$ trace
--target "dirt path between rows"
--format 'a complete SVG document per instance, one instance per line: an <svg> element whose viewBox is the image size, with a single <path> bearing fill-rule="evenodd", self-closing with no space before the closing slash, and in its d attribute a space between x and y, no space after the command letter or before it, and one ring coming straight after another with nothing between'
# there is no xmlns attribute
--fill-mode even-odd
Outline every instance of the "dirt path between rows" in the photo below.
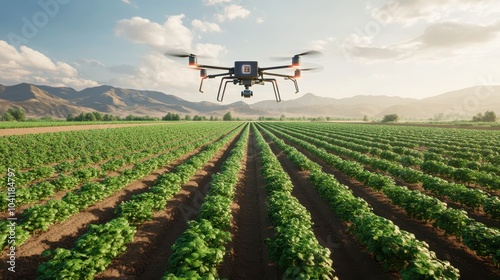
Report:
<svg viewBox="0 0 500 280"><path fill-rule="evenodd" d="M232 207L233 211L232 240L228 247L230 251L226 257L219 271L221 277L227 279L251 280L260 279L280 279L278 271L276 267L269 259L267 246L264 244L264 240L272 236L273 232L272 228L266 217L266 198L265 183L261 173L261 166L257 149L253 130L251 130L249 136L249 140L247 148L247 153L244 163L243 172L240 173L240 179L236 189L235 198Z"/></svg>
<svg viewBox="0 0 500 280"><path fill-rule="evenodd" d="M446 236L442 230L432 227L431 224L415 220L407 216L403 209L393 205L390 200L384 194L376 192L370 188L355 180L350 178L302 148L285 141L288 145L289 143L311 159L321 165L324 171L334 175L337 180L341 183L348 186L353 192L355 196L362 198L368 202L373 208L374 213L378 215L393 221L400 229L413 233L418 240L425 241L429 246L430 250L434 251L440 260L447 260L456 268L460 270L461 279L500 279L500 269L495 267L488 258L479 257L464 245L456 240L452 237ZM349 269L356 270L356 266Z"/></svg>
<svg viewBox="0 0 500 280"><path fill-rule="evenodd" d="M63 126L42 127L22 128L16 128L0 129L0 137L3 136L14 135L35 134L53 132L61 132L79 130L102 129L116 128L123 127L139 126L158 125L163 125L170 124L165 122L151 123L143 123L137 122L139 123L127 124L107 124L85 125Z"/></svg>
<svg viewBox="0 0 500 280"><path fill-rule="evenodd" d="M24 244L18 247L16 253L16 265L17 269L13 279L35 279L37 275L36 268L46 260L39 255L46 249L66 248L70 249L78 238L87 231L88 225L105 223L115 217L114 211L116 207L123 201L129 200L132 195L142 193L152 186L159 175L171 170L175 167L200 150L195 150L174 161L169 165L155 171L141 180L133 182L123 189L117 192L111 196L91 206L87 209L74 215L64 222L60 224L53 225L45 232L40 232L35 234ZM1 261L6 261L6 254L5 250Z"/></svg>
<svg viewBox="0 0 500 280"><path fill-rule="evenodd" d="M234 146L237 136L230 143L226 145L200 170L183 187L180 192L171 199L164 210L157 212L153 215L153 220L146 222L139 227L132 243L128 244L126 252L111 263L107 270L100 274L96 275L95 279L160 279L164 274L167 268L168 263L168 259L172 253L171 247L179 236L187 229L187 221L197 218L199 209L209 189L209 183L211 179L211 175L218 171L223 162L228 158L229 152Z"/></svg>
<svg viewBox="0 0 500 280"><path fill-rule="evenodd" d="M264 137L269 144L272 150L278 158L283 168L289 175L294 186L292 193L306 209L310 212L312 220L314 224L313 229L314 233L320 244L330 250L336 277L340 279L378 279L383 280L396 279L400 279L398 273L393 273L385 272L381 266L375 261L371 255L364 250L354 236L349 232L347 224L335 215L328 204L321 198L312 185L307 179L309 172L299 170L287 157L279 148L276 144L267 137Z"/></svg>

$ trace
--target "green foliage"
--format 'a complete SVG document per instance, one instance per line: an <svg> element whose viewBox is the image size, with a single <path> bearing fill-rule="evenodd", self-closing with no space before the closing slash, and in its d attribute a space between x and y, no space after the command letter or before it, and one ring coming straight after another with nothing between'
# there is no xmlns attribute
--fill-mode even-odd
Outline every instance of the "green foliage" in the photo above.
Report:
<svg viewBox="0 0 500 280"><path fill-rule="evenodd" d="M179 121L180 119L180 118L179 114L174 114L170 112L168 112L164 117L163 115L162 120L169 121Z"/></svg>
<svg viewBox="0 0 500 280"><path fill-rule="evenodd" d="M330 257L330 251L319 244L312 229L312 222L309 212L290 194L293 186L286 172L284 172L278 160L258 130L256 134L257 145L259 149L259 153L262 163L262 174L266 182L266 188L269 194L268 199L268 215L274 226L275 235L265 243L269 245L270 254L273 259L284 272L283 278L288 279L333 279L333 274L332 261ZM303 160L305 159L297 156L296 160ZM316 166L311 164L307 164L307 166Z"/></svg>
<svg viewBox="0 0 500 280"><path fill-rule="evenodd" d="M497 119L495 112L491 111L486 111L483 116L483 114L481 113L479 113L475 116L472 119L473 122L495 122Z"/></svg>
<svg viewBox="0 0 500 280"><path fill-rule="evenodd" d="M383 117L382 122L386 123L389 122L397 122L399 120L399 116L396 114L388 114Z"/></svg>
<svg viewBox="0 0 500 280"><path fill-rule="evenodd" d="M228 113L224 114L223 119L225 121L231 121L233 118L231 114L231 112L226 112Z"/></svg>
<svg viewBox="0 0 500 280"><path fill-rule="evenodd" d="M126 219L120 218L111 221L103 225L90 225L89 231L80 237L76 242L74 247L70 250L59 248L52 251L44 251L42 257L50 257L50 260L40 265L37 270L39 274L38 280L59 279L93 279L94 275L105 270L113 258L115 258L126 250L125 244L131 242L136 231L135 227L131 226Z"/></svg>
<svg viewBox="0 0 500 280"><path fill-rule="evenodd" d="M2 117L2 121L14 121L15 119L15 118L11 113L7 111L7 112L4 113Z"/></svg>
<svg viewBox="0 0 500 280"><path fill-rule="evenodd" d="M4 121L25 121L26 119L26 114L23 108L17 107L13 107L15 108L10 108L3 114L2 119Z"/></svg>
<svg viewBox="0 0 500 280"><path fill-rule="evenodd" d="M438 260L433 252L428 250L427 244L416 240L414 235L401 230L390 221L374 214L366 202L353 196L352 192L347 187L340 184L332 175L324 173L319 169L314 169L310 174L309 179L322 197L329 203L339 217L351 223L351 229L368 251L374 254L376 260L380 261L387 270L400 270L403 279L433 279L434 275L448 279L459 279L459 271L446 262ZM316 155L335 164L337 168L341 169L342 159L335 160L322 149L310 144L306 141L299 140L279 130L279 135L301 146ZM277 141L277 137L264 129L274 142L281 146L284 152L298 165L302 165L299 161L297 156L290 156L299 151L285 147L288 146L281 141ZM390 186L394 186L394 189L402 189L395 186L391 179L379 184L378 179L376 184L381 190L385 190ZM354 177L360 177L354 172L350 175ZM358 170L359 174L365 174L363 170Z"/></svg>

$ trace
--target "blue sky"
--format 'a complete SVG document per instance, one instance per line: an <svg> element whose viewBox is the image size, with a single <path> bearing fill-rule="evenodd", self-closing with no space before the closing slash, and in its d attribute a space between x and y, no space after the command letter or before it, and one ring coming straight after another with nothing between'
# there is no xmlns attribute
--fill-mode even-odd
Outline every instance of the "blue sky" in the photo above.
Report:
<svg viewBox="0 0 500 280"><path fill-rule="evenodd" d="M203 100L215 101L219 79L205 80L205 94L197 93L199 83L198 72L188 69L186 60L168 58L163 55L166 50L181 49L211 57L199 58L198 63L231 66L235 60L258 60L261 67L281 63L269 60L270 56L291 56L295 53L311 49L323 51L322 57L303 57L304 66L323 66L322 72L304 73L299 81L300 94L311 92L317 95L340 98L363 94L423 98L451 90L482 84L500 84L498 65L500 58L500 2L492 0L380 0L326 1L172 0L168 1L152 0L28 0L26 1L0 1L0 84L9 85L25 82L58 86L69 86L78 89L105 84L127 88L157 90L177 95L191 101ZM254 97L246 102L274 99L271 84L253 86ZM283 99L297 98L291 82L279 79L279 84ZM225 103L239 101L241 88L233 85L226 94Z"/></svg>

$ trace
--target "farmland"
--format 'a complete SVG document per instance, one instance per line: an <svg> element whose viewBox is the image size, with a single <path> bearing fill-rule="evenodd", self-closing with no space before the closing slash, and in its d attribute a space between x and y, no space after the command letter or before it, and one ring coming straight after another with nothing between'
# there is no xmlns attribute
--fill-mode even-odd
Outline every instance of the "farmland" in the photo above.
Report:
<svg viewBox="0 0 500 280"><path fill-rule="evenodd" d="M1 277L7 279L277 279L500 279L500 131L428 127L334 123L281 122L186 122L165 124L4 136L0 137L1 208L0 241L3 245Z"/></svg>

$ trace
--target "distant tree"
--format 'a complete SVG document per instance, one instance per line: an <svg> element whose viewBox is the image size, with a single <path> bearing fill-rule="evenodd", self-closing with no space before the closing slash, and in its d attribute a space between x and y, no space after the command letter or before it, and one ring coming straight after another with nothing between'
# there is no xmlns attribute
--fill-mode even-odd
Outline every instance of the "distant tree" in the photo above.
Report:
<svg viewBox="0 0 500 280"><path fill-rule="evenodd" d="M383 122L397 122L399 120L399 116L396 114L388 114L390 115L385 115L382 121Z"/></svg>
<svg viewBox="0 0 500 280"><path fill-rule="evenodd" d="M108 114L104 114L102 118L104 122L105 121L116 121L116 117L112 115Z"/></svg>
<svg viewBox="0 0 500 280"><path fill-rule="evenodd" d="M130 121L134 120L134 116L130 114L126 116L125 119L126 121Z"/></svg>
<svg viewBox="0 0 500 280"><path fill-rule="evenodd" d="M202 119L200 116L196 115L193 117L193 121L201 121Z"/></svg>
<svg viewBox="0 0 500 280"><path fill-rule="evenodd" d="M369 120L369 119L367 115L365 115L364 114L363 121L368 122Z"/></svg>
<svg viewBox="0 0 500 280"><path fill-rule="evenodd" d="M79 115L73 118L73 121L83 121L84 119L84 115L85 114L81 113Z"/></svg>
<svg viewBox="0 0 500 280"><path fill-rule="evenodd" d="M15 119L9 111L5 112L2 116L2 121L14 121Z"/></svg>
<svg viewBox="0 0 500 280"><path fill-rule="evenodd" d="M75 117L71 114L67 114L66 119L66 121L74 121Z"/></svg>
<svg viewBox="0 0 500 280"><path fill-rule="evenodd" d="M96 111L92 113L94 116L96 121L102 121L103 119L103 117L101 113Z"/></svg>
<svg viewBox="0 0 500 280"><path fill-rule="evenodd" d="M166 115L161 119L164 120L168 121L173 120L173 114L169 112L168 111L167 115Z"/></svg>
<svg viewBox="0 0 500 280"><path fill-rule="evenodd" d="M191 116L189 115L185 115L184 120L189 121L191 120Z"/></svg>
<svg viewBox="0 0 500 280"><path fill-rule="evenodd" d="M26 119L26 115L24 109L20 108L21 107L17 107L15 108L9 108L2 118L3 120L7 120L8 119L11 121L15 120L18 121L25 121ZM14 119L10 119L11 116Z"/></svg>
<svg viewBox="0 0 500 280"><path fill-rule="evenodd" d="M497 120L497 116L496 115L493 111L486 111L483 117L483 121L486 122L495 122Z"/></svg>
<svg viewBox="0 0 500 280"><path fill-rule="evenodd" d="M472 121L475 122L481 122L483 120L483 116L482 113L479 113L475 116L473 116Z"/></svg>
<svg viewBox="0 0 500 280"><path fill-rule="evenodd" d="M228 112L223 116L223 120L226 121L231 121L233 119L231 114L232 113Z"/></svg>
<svg viewBox="0 0 500 280"><path fill-rule="evenodd" d="M473 116L472 121L475 122L494 122L498 119L497 118L496 114L492 111L486 111L483 116L483 114L481 113L479 113L475 116Z"/></svg>
<svg viewBox="0 0 500 280"><path fill-rule="evenodd" d="M84 118L86 122L87 121L96 121L96 118L94 114L90 112L88 113L86 113Z"/></svg>
<svg viewBox="0 0 500 280"><path fill-rule="evenodd" d="M283 113L280 117L280 121L285 121L286 119L286 117Z"/></svg>
<svg viewBox="0 0 500 280"><path fill-rule="evenodd" d="M41 116L40 120L45 121L53 121L53 118L50 116L47 115L42 117Z"/></svg>

